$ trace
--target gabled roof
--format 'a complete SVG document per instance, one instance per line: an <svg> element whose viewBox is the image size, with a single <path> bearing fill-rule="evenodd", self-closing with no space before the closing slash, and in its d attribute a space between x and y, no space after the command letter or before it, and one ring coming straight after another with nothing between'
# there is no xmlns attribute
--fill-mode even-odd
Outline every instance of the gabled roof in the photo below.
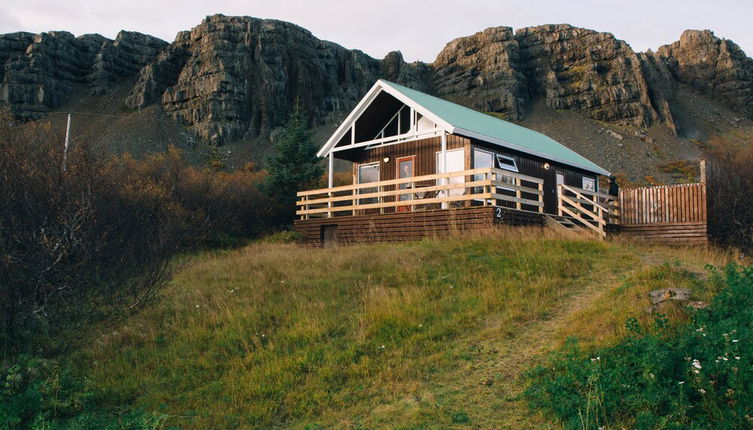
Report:
<svg viewBox="0 0 753 430"><path fill-rule="evenodd" d="M367 94L319 152L319 156L325 155L331 150L347 131L352 121L356 119L380 91L384 91L392 95L430 119L449 133L474 138L504 147L568 165L602 175L609 175L608 171L544 134L529 129L427 94L407 87L380 79Z"/></svg>

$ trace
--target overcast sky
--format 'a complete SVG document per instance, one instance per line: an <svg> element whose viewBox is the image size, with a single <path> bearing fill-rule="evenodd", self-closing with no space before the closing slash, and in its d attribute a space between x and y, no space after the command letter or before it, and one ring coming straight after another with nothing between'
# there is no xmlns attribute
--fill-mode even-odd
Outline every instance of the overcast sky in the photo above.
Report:
<svg viewBox="0 0 753 430"><path fill-rule="evenodd" d="M112 39L120 29L144 32L172 42L178 31L190 29L210 14L244 15L290 21L310 30L319 38L332 41L349 48L362 50L379 59L392 50L400 50L407 61L419 60L431 62L446 43L454 38L471 34L491 26L510 26L514 28L553 23L564 23L613 33L617 38L627 41L636 51L644 51L677 40L684 29L712 29L717 36L735 41L750 57L753 53L753 0L544 0L462 0L446 1L374 0L366 2L331 0L313 1L289 0L0 0L0 32L65 30L76 34L99 33Z"/></svg>

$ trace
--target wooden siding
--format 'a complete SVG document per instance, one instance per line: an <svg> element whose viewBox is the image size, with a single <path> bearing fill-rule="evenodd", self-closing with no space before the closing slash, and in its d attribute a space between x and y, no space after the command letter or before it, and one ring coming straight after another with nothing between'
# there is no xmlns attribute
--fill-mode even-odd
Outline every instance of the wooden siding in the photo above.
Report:
<svg viewBox="0 0 753 430"><path fill-rule="evenodd" d="M430 175L436 173L436 154L441 148L441 137L430 138L392 145L363 151L354 161L354 175L358 164L363 164L379 162L380 166L380 181L396 179L397 164L396 160L401 157L415 156L414 171L414 176ZM469 139L455 135L447 135L447 149L451 150L467 147L470 143ZM384 162L384 157L389 157L389 163ZM467 165L464 169L470 169Z"/></svg>
<svg viewBox="0 0 753 430"><path fill-rule="evenodd" d="M672 245L704 245L708 243L707 234L707 226L705 222L695 223L646 224L640 224L624 225L620 226L620 234L624 237L637 241L659 244Z"/></svg>
<svg viewBox="0 0 753 430"><path fill-rule="evenodd" d="M482 149L497 154L507 155L515 159L517 165L520 173L526 175L544 179L544 212L551 214L557 214L558 203L556 181L556 173L561 172L564 174L565 184L574 187L581 188L583 177L595 178L598 184L598 178L595 173L591 173L569 166L547 160L517 151L512 150L478 140L473 138L470 151L470 156L472 159L472 152L474 148ZM548 170L544 167L547 162L550 166ZM476 167L471 165L469 168Z"/></svg>
<svg viewBox="0 0 753 430"><path fill-rule="evenodd" d="M302 243L307 246L323 246L323 235L333 238L338 245L379 242L395 242L447 236L454 234L488 230L496 224L523 225L545 225L545 220L542 214L520 212L503 208L487 206L483 207L462 208L421 212L396 213L377 215L368 215L338 218L323 218L294 221L295 229L303 236Z"/></svg>

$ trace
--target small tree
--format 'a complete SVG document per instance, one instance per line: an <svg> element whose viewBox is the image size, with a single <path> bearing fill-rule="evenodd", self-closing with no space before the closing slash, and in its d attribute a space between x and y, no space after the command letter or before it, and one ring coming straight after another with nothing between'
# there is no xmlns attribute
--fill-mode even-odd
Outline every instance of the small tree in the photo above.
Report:
<svg viewBox="0 0 753 430"><path fill-rule="evenodd" d="M269 175L265 183L265 191L276 200L281 207L284 219L280 220L280 224L289 224L293 219L297 191L317 184L323 173L323 168L318 162L316 155L317 149L311 138L300 101L296 101L281 134L274 147L274 152L267 160L267 168Z"/></svg>

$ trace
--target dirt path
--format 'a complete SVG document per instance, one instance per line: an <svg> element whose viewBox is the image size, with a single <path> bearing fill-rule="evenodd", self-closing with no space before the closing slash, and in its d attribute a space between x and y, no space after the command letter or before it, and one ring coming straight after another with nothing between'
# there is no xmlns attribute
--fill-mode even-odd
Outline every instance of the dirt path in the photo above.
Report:
<svg viewBox="0 0 753 430"><path fill-rule="evenodd" d="M590 273L583 288L562 300L552 311L550 318L523 325L513 338L500 338L498 328L489 327L478 337L469 342L468 348L479 350L467 367L460 369L442 383L442 388L448 392L464 393L469 402L474 402L476 410L486 410L487 416L477 417L472 421L475 428L490 429L557 429L543 417L531 414L521 396L525 388L525 383L522 378L523 373L529 369L549 351L556 347L560 337L559 331L570 318L595 302L621 280L646 267L639 264L618 269L603 269ZM478 407L483 404L489 407Z"/></svg>

